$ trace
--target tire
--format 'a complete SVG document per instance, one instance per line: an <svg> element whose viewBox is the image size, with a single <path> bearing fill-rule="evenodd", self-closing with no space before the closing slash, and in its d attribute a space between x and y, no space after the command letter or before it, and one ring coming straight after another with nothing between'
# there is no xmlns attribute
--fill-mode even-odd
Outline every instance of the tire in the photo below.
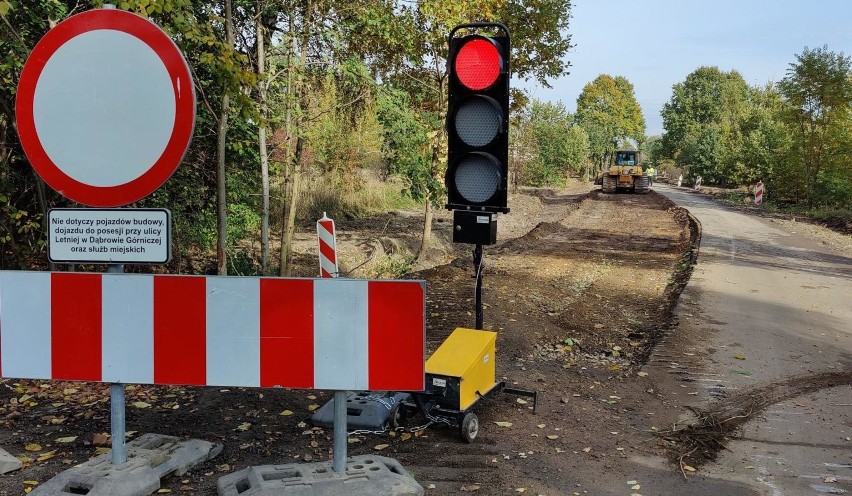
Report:
<svg viewBox="0 0 852 496"><path fill-rule="evenodd" d="M460 434L463 440L468 443L472 443L478 434L479 428L478 418L473 412L469 412L464 415L460 428Z"/></svg>
<svg viewBox="0 0 852 496"><path fill-rule="evenodd" d="M405 422L405 411L401 402L393 405L389 413L388 420L388 427L393 430L403 426Z"/></svg>

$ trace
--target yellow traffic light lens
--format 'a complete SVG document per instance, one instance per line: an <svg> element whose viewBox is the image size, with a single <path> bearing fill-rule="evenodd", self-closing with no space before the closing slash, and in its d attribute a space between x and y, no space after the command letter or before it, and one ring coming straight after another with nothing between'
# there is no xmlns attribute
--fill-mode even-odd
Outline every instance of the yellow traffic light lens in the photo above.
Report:
<svg viewBox="0 0 852 496"><path fill-rule="evenodd" d="M456 133L463 142L469 146L480 147L487 145L492 142L497 135L501 127L502 113L498 103L487 97L473 97L463 102L455 114L454 124Z"/></svg>

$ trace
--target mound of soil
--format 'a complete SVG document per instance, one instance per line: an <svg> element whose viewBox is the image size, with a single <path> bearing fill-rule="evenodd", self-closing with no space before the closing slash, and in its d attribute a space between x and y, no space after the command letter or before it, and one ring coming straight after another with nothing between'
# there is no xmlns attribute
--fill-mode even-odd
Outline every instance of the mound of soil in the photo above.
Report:
<svg viewBox="0 0 852 496"><path fill-rule="evenodd" d="M513 387L538 391L538 405L534 415L531 400L504 394L482 402L477 410L482 428L474 444L461 443L456 430L436 425L404 432L361 433L350 436L349 455L377 453L398 459L432 495L464 494L505 495L525 487L533 494L565 494L573 472L598 467L601 476L621 458L659 451L634 427L643 423L647 403L656 401L633 371L670 321L670 308L687 276L695 250L695 232L686 213L661 195L605 195L582 188L565 191L524 191L511 197L513 212L498 219L498 245L485 248L483 271L484 327L498 332L497 377ZM151 432L223 442L223 453L181 477L166 478L163 486L174 494L214 495L217 477L248 466L331 459L332 431L310 426L311 412L331 398L331 392L309 390L127 386L127 429L134 435ZM30 481L44 481L66 468L85 461L109 446L109 398L107 385L13 380L3 380L0 390L0 445L16 456L26 457L24 468L0 480L0 495L22 494ZM423 263L407 276L427 281L426 351L431 354L456 327L474 327L474 276L470 247L450 244L451 213L438 212L435 224L435 240L429 263ZM422 218L415 212L400 212L363 220L338 222L338 243L353 277L372 253L409 255L417 249ZM298 236L296 260L299 275L313 276L317 270L313 233ZM424 418L412 418L408 428L429 423Z"/></svg>

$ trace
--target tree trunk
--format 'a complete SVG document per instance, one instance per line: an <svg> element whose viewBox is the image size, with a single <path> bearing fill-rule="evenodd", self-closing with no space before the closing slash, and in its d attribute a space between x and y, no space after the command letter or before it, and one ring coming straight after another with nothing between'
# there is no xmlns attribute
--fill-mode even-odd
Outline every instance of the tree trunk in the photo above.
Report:
<svg viewBox="0 0 852 496"><path fill-rule="evenodd" d="M227 201L225 155L228 126L228 117L230 104L229 89L223 87L222 105L218 129L217 156L217 224L218 241L217 246L217 274L222 275L227 275L227 256L226 252L227 240ZM234 46L234 36L231 0L224 0L226 23L226 40L230 48Z"/></svg>
<svg viewBox="0 0 852 496"><path fill-rule="evenodd" d="M270 201L269 190L269 165L267 149L266 124L268 116L267 97L267 83L265 71L265 40L267 33L263 23L262 2L258 1L257 35L257 59L259 79L259 92L260 122L258 127L259 155L261 167L262 187L261 244L261 275L268 275L270 254L269 245L269 205Z"/></svg>
<svg viewBox="0 0 852 496"><path fill-rule="evenodd" d="M432 202L428 196L425 201L424 217L424 221L421 239L421 243L417 257L419 259L425 259L430 245L432 221L433 217Z"/></svg>
<svg viewBox="0 0 852 496"><path fill-rule="evenodd" d="M302 158L302 142L301 138L297 138L296 150L293 162L293 168L289 178L289 187L290 199L287 205L285 221L282 231L281 276L291 276L291 261L292 245L295 229L295 223L299 197L302 168L301 162Z"/></svg>
<svg viewBox="0 0 852 496"><path fill-rule="evenodd" d="M285 201L285 206L283 218L282 240L279 275L284 276L289 276L291 271L290 263L291 259L292 242L295 229L295 220L299 197L302 168L302 138L297 136L296 140L295 153L291 154L289 181L289 197ZM298 65L299 74L294 78L288 76L288 93L297 97L297 104L301 105L304 101L306 93L303 72L306 65L311 7L311 2L307 1L303 20L304 21ZM299 134L293 130L295 127L291 110L293 102L288 102L286 122L288 143L292 143L292 136ZM293 37L291 55L296 53L296 39ZM289 69L291 76L294 69L291 63Z"/></svg>

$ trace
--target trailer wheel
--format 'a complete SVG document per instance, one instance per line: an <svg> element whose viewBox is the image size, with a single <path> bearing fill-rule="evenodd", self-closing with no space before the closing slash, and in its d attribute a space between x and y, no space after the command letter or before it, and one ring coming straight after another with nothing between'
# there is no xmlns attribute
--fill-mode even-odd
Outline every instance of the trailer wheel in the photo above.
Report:
<svg viewBox="0 0 852 496"><path fill-rule="evenodd" d="M473 412L469 412L464 415L460 428L461 437L468 443L472 443L479 431L479 425L478 418Z"/></svg>
<svg viewBox="0 0 852 496"><path fill-rule="evenodd" d="M405 413L402 402L398 403L394 404L389 413L388 420L388 425L391 429L395 430L400 427L404 425L405 419Z"/></svg>

